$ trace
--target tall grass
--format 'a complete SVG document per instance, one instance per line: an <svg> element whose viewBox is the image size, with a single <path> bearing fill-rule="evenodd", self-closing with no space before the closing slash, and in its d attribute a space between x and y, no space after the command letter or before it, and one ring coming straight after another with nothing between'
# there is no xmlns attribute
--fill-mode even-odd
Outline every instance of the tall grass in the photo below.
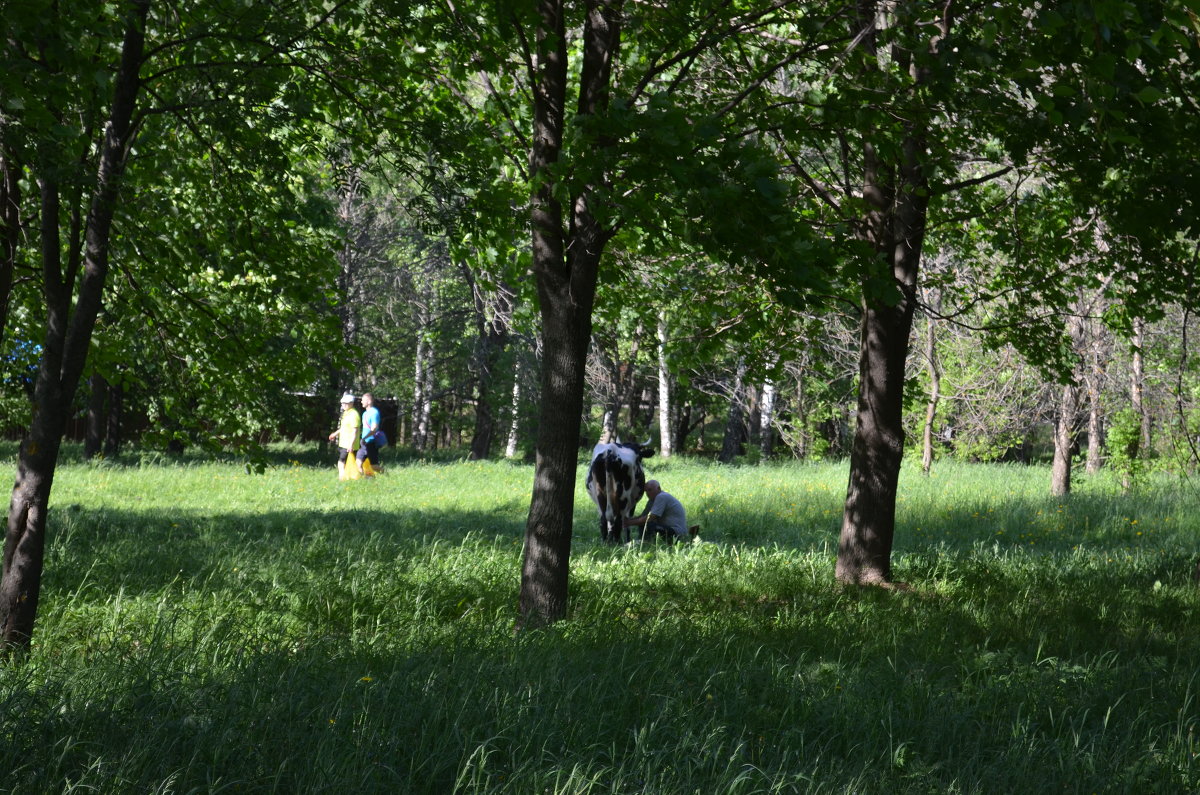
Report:
<svg viewBox="0 0 1200 795"><path fill-rule="evenodd" d="M1200 788L1196 610L1200 597L1190 579L1200 524L1195 487L1163 480L1128 496L1102 478L1083 481L1066 501L1048 498L1046 469L940 464L929 479L914 470L903 473L894 565L911 592L841 589L831 579L847 471L840 464L724 467L692 460L650 461L652 471L703 526L703 542L671 550L604 547L582 487L577 497L570 619L544 632L513 635L522 535L533 476L529 465L403 461L374 481L339 483L330 464L284 450L274 468L257 477L230 463L144 461L133 466L66 464L57 476L41 614L31 657L0 670L0 788L14 792L233 792L598 793L1183 792Z"/></svg>

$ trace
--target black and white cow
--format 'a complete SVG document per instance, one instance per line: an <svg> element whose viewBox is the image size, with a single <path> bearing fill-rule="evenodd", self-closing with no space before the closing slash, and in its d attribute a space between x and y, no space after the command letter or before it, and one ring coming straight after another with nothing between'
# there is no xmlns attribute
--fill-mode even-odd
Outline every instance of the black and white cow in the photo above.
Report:
<svg viewBox="0 0 1200 795"><path fill-rule="evenodd" d="M586 481L587 492L597 504L600 515L600 540L614 544L629 540L628 528L623 527L623 519L631 517L637 504L643 496L646 479L641 463L642 459L653 455L654 451L649 445L649 439L643 444L635 443L599 443L594 447Z"/></svg>

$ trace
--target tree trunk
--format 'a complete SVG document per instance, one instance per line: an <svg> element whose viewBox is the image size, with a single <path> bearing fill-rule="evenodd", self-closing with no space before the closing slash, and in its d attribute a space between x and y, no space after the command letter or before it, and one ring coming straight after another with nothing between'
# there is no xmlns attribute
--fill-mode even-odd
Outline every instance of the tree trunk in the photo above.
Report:
<svg viewBox="0 0 1200 795"><path fill-rule="evenodd" d="M1149 414L1145 406L1144 392L1145 380L1144 350L1145 336L1145 321L1141 318L1135 318L1133 322L1133 347L1131 377L1131 401L1141 429L1141 440L1139 454L1144 456L1150 454L1151 444L1151 424Z"/></svg>
<svg viewBox="0 0 1200 795"><path fill-rule="evenodd" d="M697 423L692 422L693 405L689 402L677 402L676 419L673 432L672 449L676 451L682 451L686 449L686 441L693 429L704 421L704 413L701 408L701 420Z"/></svg>
<svg viewBox="0 0 1200 795"><path fill-rule="evenodd" d="M636 373L637 369L637 359L640 352L640 344L645 332L643 322L639 320L635 329L628 360L620 369L620 398L617 406L618 412L622 404L628 407L628 420L627 433L631 436L636 436L636 429L640 427L638 419L637 398L638 393Z"/></svg>
<svg viewBox="0 0 1200 795"><path fill-rule="evenodd" d="M743 406L743 382L746 370L745 357L740 357L737 364L734 381L730 391L728 412L722 446L718 459L722 463L730 463L744 450L743 445L745 437L745 426Z"/></svg>
<svg viewBox="0 0 1200 795"><path fill-rule="evenodd" d="M795 419L797 446L795 454L800 460L806 460L809 456L811 447L806 387L806 381L802 367L796 370L796 402Z"/></svg>
<svg viewBox="0 0 1200 795"><path fill-rule="evenodd" d="M851 451L849 480L835 574L838 581L857 584L886 584L892 581L890 560L894 536L897 489L904 444L904 434L902 418L905 365L913 312L911 300L905 300L893 307L870 303L864 305L860 333L860 380L856 422Z"/></svg>
<svg viewBox="0 0 1200 795"><path fill-rule="evenodd" d="M12 282L20 240L20 183L21 169L17 167L15 161L0 151L0 346L6 338L7 319L11 298Z"/></svg>
<svg viewBox="0 0 1200 795"><path fill-rule="evenodd" d="M598 442L605 444L617 442L617 408L615 405L615 397L605 407L601 422L601 430Z"/></svg>
<svg viewBox="0 0 1200 795"><path fill-rule="evenodd" d="M759 440L761 456L764 460L770 458L773 452L774 440L774 416L777 391L773 381L768 379L763 383L760 405L760 427Z"/></svg>
<svg viewBox="0 0 1200 795"><path fill-rule="evenodd" d="M107 424L105 410L108 394L108 384L100 373L94 371L89 381L90 388L87 415L87 421L84 445L84 458L89 461L101 453Z"/></svg>
<svg viewBox="0 0 1200 795"><path fill-rule="evenodd" d="M432 347L426 338L424 327L426 315L422 311L421 316L422 320L418 337L414 359L414 391L412 429L412 443L416 450L423 452L429 448L431 443L436 444L436 439L431 432L432 394L433 383L432 370Z"/></svg>
<svg viewBox="0 0 1200 795"><path fill-rule="evenodd" d="M666 354L666 347L668 331L665 314L660 312L657 325L658 349L658 367L657 371L658 383L658 410L659 442L658 455L665 459L671 457L673 450L671 427L671 408L670 375Z"/></svg>
<svg viewBox="0 0 1200 795"><path fill-rule="evenodd" d="M612 231L602 229L592 212L593 186L584 186L570 204L569 229L563 229L564 209L554 193L559 189L553 169L561 153L564 135L568 69L563 0L540 0L534 92L534 132L530 163L534 187L531 205L533 269L536 277L544 344L534 486L526 529L519 606L519 628L536 628L566 617L577 453L584 391L584 376L600 257ZM620 2L588 1L582 41L578 117L588 117L607 109L612 60L618 46Z"/></svg>
<svg viewBox="0 0 1200 795"><path fill-rule="evenodd" d="M873 291L864 283L860 336L859 384L855 430L851 448L849 480L835 572L837 581L858 584L887 584L892 581L891 556L894 537L897 490L904 445L903 410L906 360L914 313L918 271L928 203L928 185L922 162L926 149L921 130L912 128L902 143L899 166L886 164L869 143L864 145L864 198L869 209L860 229L893 280L900 299L893 305L871 295Z"/></svg>
<svg viewBox="0 0 1200 795"><path fill-rule="evenodd" d="M1054 444L1054 454L1052 467L1051 492L1052 496L1065 496L1071 492L1072 451L1078 404L1077 388L1073 385L1067 385L1062 390L1058 415L1055 425Z"/></svg>
<svg viewBox="0 0 1200 795"><path fill-rule="evenodd" d="M760 444L761 422L761 396L756 385L752 383L744 384L744 391L746 409L743 441L747 443L752 447L756 447ZM743 454L745 446L743 444Z"/></svg>
<svg viewBox="0 0 1200 795"><path fill-rule="evenodd" d="M113 217L131 138L131 123L139 86L148 0L132 0L133 11L128 15L111 109L100 147L97 178L85 224L83 263L73 314L70 310L74 278L64 278L60 246L60 208L57 182L47 176L39 180L42 198L41 236L44 292L47 311L46 333L34 389L35 410L30 428L18 454L17 471L7 521L0 592L0 641L6 651L28 648L34 631L44 560L46 521L50 494L67 417L83 371L96 319L101 308L106 278Z"/></svg>
<svg viewBox="0 0 1200 795"><path fill-rule="evenodd" d="M492 399L494 372L508 344L512 302L516 294L501 282L490 307L471 268L464 263L460 268L473 296L476 341L473 363L475 382L474 426L469 455L469 460L482 460L489 456L496 431L496 422Z"/></svg>
<svg viewBox="0 0 1200 795"><path fill-rule="evenodd" d="M521 394L522 361L519 357L515 360L513 385L511 395L511 410L508 436L505 451L505 458L512 459L516 457L519 438Z"/></svg>
<svg viewBox="0 0 1200 795"><path fill-rule="evenodd" d="M1103 365L1099 348L1097 323L1093 321L1090 325L1093 332L1088 348L1088 374L1085 379L1085 384L1088 401L1088 447L1086 463L1086 472L1091 475L1100 471L1103 460L1103 436L1104 432L1100 381L1103 371Z"/></svg>
<svg viewBox="0 0 1200 795"><path fill-rule="evenodd" d="M940 397L940 366L937 358L936 335L936 319L930 315L928 319L926 355L930 380L930 396L927 404L923 432L922 455L922 471L924 475L929 476L933 458L933 428Z"/></svg>
<svg viewBox="0 0 1200 795"><path fill-rule="evenodd" d="M884 585L892 582L891 555L894 537L897 491L904 444L903 411L906 360L916 301L919 267L930 193L925 166L928 148L924 122L919 116L907 122L893 162L887 162L868 139L863 145L863 200L867 210L859 225L859 235L871 245L876 257L875 276L889 279L896 289L895 304L879 297L878 283L871 284L871 268L864 283L860 332L860 362L856 425L851 449L850 472L835 573L838 582ZM867 31L862 40L863 51L875 55L876 3L860 4L859 30ZM931 42L944 41L949 32L948 15L935 30L930 29ZM909 63L917 86L929 82L929 69ZM905 53L893 51L893 58Z"/></svg>
<svg viewBox="0 0 1200 795"><path fill-rule="evenodd" d="M108 388L108 400L107 427L105 432L104 455L109 460L115 460L119 454L123 441L123 425L124 391L120 383L114 384L109 383Z"/></svg>

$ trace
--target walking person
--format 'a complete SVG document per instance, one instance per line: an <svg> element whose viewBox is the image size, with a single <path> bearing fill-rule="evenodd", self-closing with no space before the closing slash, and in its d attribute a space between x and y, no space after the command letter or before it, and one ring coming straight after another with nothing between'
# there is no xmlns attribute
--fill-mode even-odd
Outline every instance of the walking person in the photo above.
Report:
<svg viewBox="0 0 1200 795"><path fill-rule="evenodd" d="M341 398L341 416L339 428L329 435L329 441L338 441L338 459L337 464L339 480L361 477L361 473L356 459L352 457L359 448L361 419L355 407L355 396L347 391ZM349 470L347 469L349 459Z"/></svg>
<svg viewBox="0 0 1200 795"><path fill-rule="evenodd" d="M362 416L361 445L357 452L356 458L359 469L365 476L373 476L382 470L379 451L387 442L386 437L381 427L381 415L379 410L374 404L373 394L369 393L364 393L361 398L364 409Z"/></svg>

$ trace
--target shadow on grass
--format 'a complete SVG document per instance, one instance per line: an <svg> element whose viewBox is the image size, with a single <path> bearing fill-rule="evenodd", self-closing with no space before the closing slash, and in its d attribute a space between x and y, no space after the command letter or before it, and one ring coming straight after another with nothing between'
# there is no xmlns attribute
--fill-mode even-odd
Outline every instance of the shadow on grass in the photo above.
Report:
<svg viewBox="0 0 1200 795"><path fill-rule="evenodd" d="M463 617L461 627L420 643L314 633L300 643L283 628L216 637L183 613L161 612L140 644L126 640L92 649L86 669L17 684L4 692L0 734L11 739L0 758L15 773L5 782L25 791L52 791L64 780L100 787L115 776L130 790L232 788L241 791L560 792L804 791L847 792L1188 791L1200 778L1187 736L1200 725L1191 696L1195 634L1181 634L1172 653L1092 632L1082 605L1104 606L1084 591L1067 591L1057 606L1081 609L1046 613L1040 626L1013 612L1013 598L1032 585L1016 575L991 582L980 599L964 600L817 586L799 576L776 602L708 604L704 612L606 603L556 627L516 638ZM491 602L512 598L498 581L479 592ZM1186 617L1167 623L1153 617L1159 628L1186 632ZM1079 642L1069 653L1052 636L1065 632Z"/></svg>

